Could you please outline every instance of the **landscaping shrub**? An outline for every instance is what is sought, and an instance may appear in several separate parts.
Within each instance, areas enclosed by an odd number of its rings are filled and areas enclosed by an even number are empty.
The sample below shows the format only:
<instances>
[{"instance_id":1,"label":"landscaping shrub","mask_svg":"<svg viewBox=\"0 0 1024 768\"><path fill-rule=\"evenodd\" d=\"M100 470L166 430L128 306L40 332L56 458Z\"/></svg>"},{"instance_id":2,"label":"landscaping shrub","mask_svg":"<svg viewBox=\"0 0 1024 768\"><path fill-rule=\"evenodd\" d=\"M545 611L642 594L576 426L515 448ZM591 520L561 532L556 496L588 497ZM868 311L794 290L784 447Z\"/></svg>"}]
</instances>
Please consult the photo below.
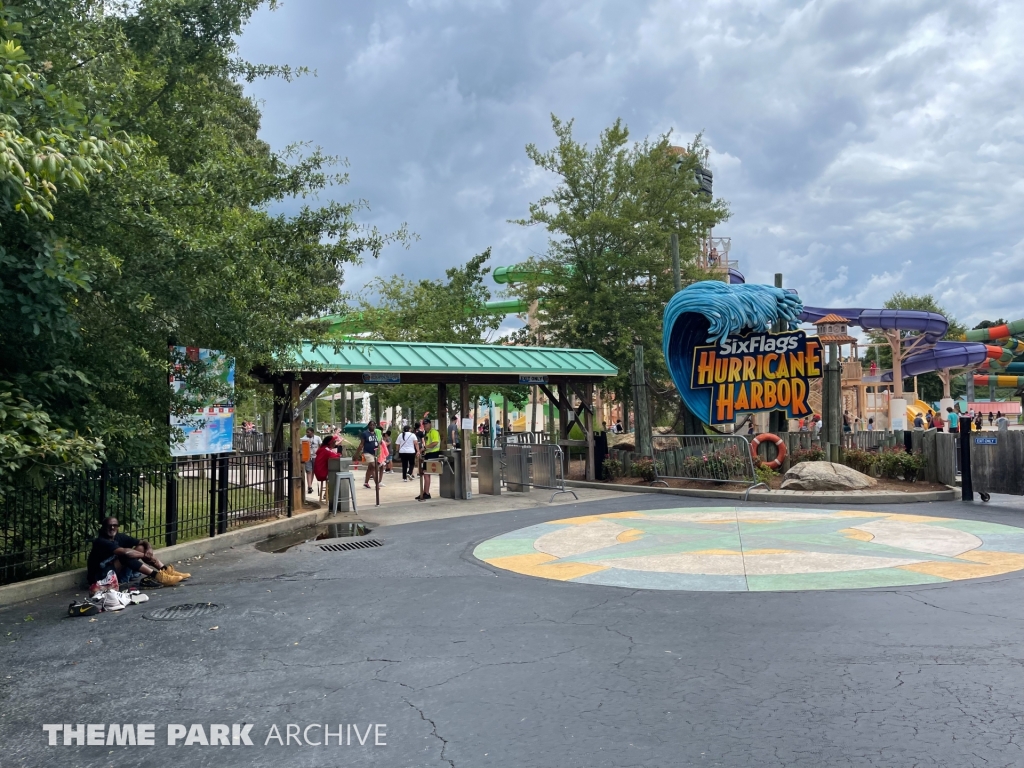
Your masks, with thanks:
<instances>
[{"instance_id":1,"label":"landscaping shrub","mask_svg":"<svg viewBox=\"0 0 1024 768\"><path fill-rule=\"evenodd\" d=\"M651 482L655 480L657 476L656 466L654 460L649 457L641 457L632 462L631 467L631 473L647 482Z\"/></svg>"},{"instance_id":2,"label":"landscaping shrub","mask_svg":"<svg viewBox=\"0 0 1024 768\"><path fill-rule=\"evenodd\" d=\"M808 449L795 449L790 455L790 464L794 465L801 462L808 461L823 461L827 459L824 450L819 447L813 447Z\"/></svg>"},{"instance_id":3,"label":"landscaping shrub","mask_svg":"<svg viewBox=\"0 0 1024 768\"><path fill-rule=\"evenodd\" d=\"M881 475L886 478L893 479L902 478L912 482L916 480L918 476L927 466L927 458L921 453L907 453L902 447L898 446L883 450L878 455L877 463Z\"/></svg>"},{"instance_id":4,"label":"landscaping shrub","mask_svg":"<svg viewBox=\"0 0 1024 768\"><path fill-rule=\"evenodd\" d=\"M606 478L614 479L623 476L623 465L618 459L608 457L604 460L603 465Z\"/></svg>"},{"instance_id":5,"label":"landscaping shrub","mask_svg":"<svg viewBox=\"0 0 1024 768\"><path fill-rule=\"evenodd\" d=\"M871 474L872 469L879 463L879 454L875 452L852 448L845 451L844 463L848 466L860 472L867 474Z\"/></svg>"}]
</instances>

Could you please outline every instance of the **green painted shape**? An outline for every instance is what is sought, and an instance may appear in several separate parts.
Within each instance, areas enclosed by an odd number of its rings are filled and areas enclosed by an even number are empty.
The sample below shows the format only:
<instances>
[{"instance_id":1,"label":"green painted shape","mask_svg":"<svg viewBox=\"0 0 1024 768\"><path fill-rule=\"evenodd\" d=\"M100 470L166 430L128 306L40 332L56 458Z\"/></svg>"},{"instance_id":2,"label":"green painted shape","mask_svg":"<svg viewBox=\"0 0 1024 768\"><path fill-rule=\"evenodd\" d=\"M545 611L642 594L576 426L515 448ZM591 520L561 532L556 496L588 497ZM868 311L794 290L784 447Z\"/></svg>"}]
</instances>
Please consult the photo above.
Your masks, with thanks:
<instances>
[{"instance_id":1,"label":"green painted shape","mask_svg":"<svg viewBox=\"0 0 1024 768\"><path fill-rule=\"evenodd\" d=\"M943 578L896 568L883 568L859 571L845 571L830 573L793 574L775 575L747 575L748 591L782 591L844 589L861 589L877 587L900 586L940 583L950 581Z\"/></svg>"},{"instance_id":2,"label":"green painted shape","mask_svg":"<svg viewBox=\"0 0 1024 768\"><path fill-rule=\"evenodd\" d=\"M618 369L598 354L590 350L477 344L453 344L347 340L341 342L316 345L305 343L293 355L291 361L282 361L280 368L284 371L303 371L417 373L451 374L562 375L608 377L617 375Z\"/></svg>"},{"instance_id":3,"label":"green painted shape","mask_svg":"<svg viewBox=\"0 0 1024 768\"><path fill-rule=\"evenodd\" d=\"M479 559L486 560L495 558L526 554L536 554L537 551L534 546L535 539L531 538L526 539L516 538L499 538L483 542L475 548L473 555Z\"/></svg>"},{"instance_id":4,"label":"green painted shape","mask_svg":"<svg viewBox=\"0 0 1024 768\"><path fill-rule=\"evenodd\" d=\"M931 521L925 524L940 526L978 535L989 533L990 534L1019 535L1024 537L1024 528L984 522L959 519L949 519L941 522L937 521Z\"/></svg>"}]
</instances>

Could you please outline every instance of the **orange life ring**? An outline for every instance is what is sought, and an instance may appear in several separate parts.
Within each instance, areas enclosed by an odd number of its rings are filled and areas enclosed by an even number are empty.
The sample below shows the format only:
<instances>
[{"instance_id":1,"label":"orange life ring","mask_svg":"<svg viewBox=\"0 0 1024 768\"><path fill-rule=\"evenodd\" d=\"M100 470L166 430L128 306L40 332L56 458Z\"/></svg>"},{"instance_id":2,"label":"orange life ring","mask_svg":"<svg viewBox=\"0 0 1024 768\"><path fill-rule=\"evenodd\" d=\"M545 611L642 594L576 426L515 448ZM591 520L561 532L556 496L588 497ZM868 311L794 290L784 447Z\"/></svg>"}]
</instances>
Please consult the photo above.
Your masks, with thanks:
<instances>
[{"instance_id":1,"label":"orange life ring","mask_svg":"<svg viewBox=\"0 0 1024 768\"><path fill-rule=\"evenodd\" d=\"M754 459L758 459L758 447L763 441L767 440L773 442L777 449L777 455L772 461L766 462L766 466L774 470L780 468L786 456L786 450L785 441L777 435L770 433L756 435L751 442L751 452Z\"/></svg>"}]
</instances>

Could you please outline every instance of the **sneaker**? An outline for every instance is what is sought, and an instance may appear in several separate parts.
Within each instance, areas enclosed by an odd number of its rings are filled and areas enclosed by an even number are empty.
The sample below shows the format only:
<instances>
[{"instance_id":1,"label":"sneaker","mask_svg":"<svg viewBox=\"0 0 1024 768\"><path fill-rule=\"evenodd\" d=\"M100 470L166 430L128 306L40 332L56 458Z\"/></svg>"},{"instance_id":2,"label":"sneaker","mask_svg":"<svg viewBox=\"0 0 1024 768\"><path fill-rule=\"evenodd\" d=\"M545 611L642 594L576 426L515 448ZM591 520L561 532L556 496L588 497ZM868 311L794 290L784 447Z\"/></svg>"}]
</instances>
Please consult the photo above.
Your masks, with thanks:
<instances>
[{"instance_id":1,"label":"sneaker","mask_svg":"<svg viewBox=\"0 0 1024 768\"><path fill-rule=\"evenodd\" d=\"M364 485L363 487L367 489L371 489L371 487L368 483L364 483Z\"/></svg>"},{"instance_id":2,"label":"sneaker","mask_svg":"<svg viewBox=\"0 0 1024 768\"><path fill-rule=\"evenodd\" d=\"M426 499L430 499L432 498L431 494L427 493L426 495L425 493L425 497Z\"/></svg>"},{"instance_id":3,"label":"sneaker","mask_svg":"<svg viewBox=\"0 0 1024 768\"><path fill-rule=\"evenodd\" d=\"M113 612L123 610L126 604L131 601L129 597L123 602L121 598L122 593L115 590L107 590L102 597L102 610L105 612Z\"/></svg>"},{"instance_id":4,"label":"sneaker","mask_svg":"<svg viewBox=\"0 0 1024 768\"><path fill-rule=\"evenodd\" d=\"M154 574L153 578L159 583L164 586L176 585L182 581L183 577L173 574L167 573L166 570L159 570Z\"/></svg>"},{"instance_id":5,"label":"sneaker","mask_svg":"<svg viewBox=\"0 0 1024 768\"><path fill-rule=\"evenodd\" d=\"M307 494L311 494L313 493L313 489L310 485L307 489Z\"/></svg>"},{"instance_id":6,"label":"sneaker","mask_svg":"<svg viewBox=\"0 0 1024 768\"><path fill-rule=\"evenodd\" d=\"M93 602L87 601L82 602L73 602L69 605L68 612L68 616L91 616L100 612L100 606Z\"/></svg>"},{"instance_id":7,"label":"sneaker","mask_svg":"<svg viewBox=\"0 0 1024 768\"><path fill-rule=\"evenodd\" d=\"M183 579L187 579L191 577L191 573L184 572L177 570L172 564L166 564L164 570L172 575L179 576L183 578Z\"/></svg>"},{"instance_id":8,"label":"sneaker","mask_svg":"<svg viewBox=\"0 0 1024 768\"><path fill-rule=\"evenodd\" d=\"M162 589L164 585L156 581L154 578L146 576L139 583L138 587L143 590Z\"/></svg>"},{"instance_id":9,"label":"sneaker","mask_svg":"<svg viewBox=\"0 0 1024 768\"><path fill-rule=\"evenodd\" d=\"M146 602L150 600L149 596L137 590L127 593L131 604L140 604Z\"/></svg>"}]
</instances>

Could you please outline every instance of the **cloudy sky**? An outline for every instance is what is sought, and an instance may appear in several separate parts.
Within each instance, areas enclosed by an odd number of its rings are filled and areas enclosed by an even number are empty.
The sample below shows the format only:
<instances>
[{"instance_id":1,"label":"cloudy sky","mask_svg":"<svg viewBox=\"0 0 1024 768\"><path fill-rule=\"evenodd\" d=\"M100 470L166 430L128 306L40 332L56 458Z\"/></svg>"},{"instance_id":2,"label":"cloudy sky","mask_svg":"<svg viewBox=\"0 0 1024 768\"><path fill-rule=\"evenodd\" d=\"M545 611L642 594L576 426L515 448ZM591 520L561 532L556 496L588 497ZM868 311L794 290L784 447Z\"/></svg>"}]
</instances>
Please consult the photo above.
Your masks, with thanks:
<instances>
[{"instance_id":1,"label":"cloudy sky","mask_svg":"<svg viewBox=\"0 0 1024 768\"><path fill-rule=\"evenodd\" d=\"M729 0L702 2L475 0L285 0L278 10L259 12L241 37L241 53L251 61L309 66L316 77L256 83L250 91L263 102L264 138L277 149L304 140L350 160L351 184L335 193L339 199L366 198L372 207L362 220L388 230L405 221L420 238L409 250L390 248L381 259L349 270L346 288L354 291L376 274L433 277L491 245L494 265L510 264L544 248L545 233L508 224L553 184L525 158L524 145L552 146L549 114L575 119L578 136L589 142L620 116L636 138L671 131L680 144L702 130L710 148L716 195L728 200L733 215L715 234L732 237L734 255L750 282L769 282L778 270L809 305L877 307L895 291L930 292L962 321L1024 317L1024 17L1018 0L986 2L787 2Z\"/></svg>"}]
</instances>

